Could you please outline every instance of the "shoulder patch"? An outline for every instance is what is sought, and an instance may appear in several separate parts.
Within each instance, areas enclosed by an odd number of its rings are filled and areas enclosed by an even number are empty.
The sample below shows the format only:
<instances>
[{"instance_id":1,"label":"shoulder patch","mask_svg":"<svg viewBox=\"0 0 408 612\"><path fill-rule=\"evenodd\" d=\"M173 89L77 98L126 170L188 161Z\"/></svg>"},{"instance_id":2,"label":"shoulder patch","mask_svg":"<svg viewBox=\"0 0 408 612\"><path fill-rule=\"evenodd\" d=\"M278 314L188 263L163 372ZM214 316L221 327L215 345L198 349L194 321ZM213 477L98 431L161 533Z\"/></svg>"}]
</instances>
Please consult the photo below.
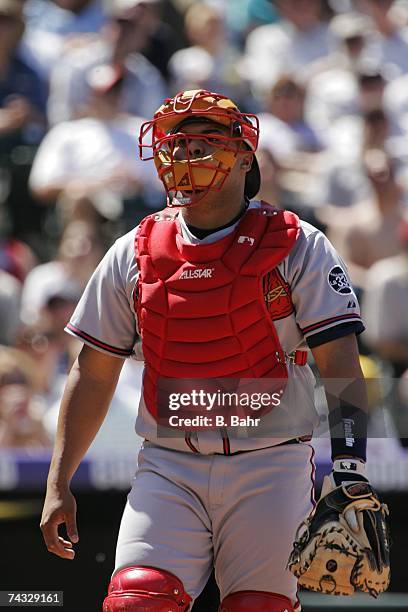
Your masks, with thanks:
<instances>
[{"instance_id":1,"label":"shoulder patch","mask_svg":"<svg viewBox=\"0 0 408 612\"><path fill-rule=\"evenodd\" d=\"M335 265L337 266L332 267L327 276L328 283L332 290L337 293L341 295L347 295L353 293L352 288L345 272L339 265Z\"/></svg>"},{"instance_id":2,"label":"shoulder patch","mask_svg":"<svg viewBox=\"0 0 408 612\"><path fill-rule=\"evenodd\" d=\"M263 287L265 303L273 321L284 318L288 316L293 312L294 308L291 296L290 288L281 275L277 267L263 277Z\"/></svg>"}]
</instances>

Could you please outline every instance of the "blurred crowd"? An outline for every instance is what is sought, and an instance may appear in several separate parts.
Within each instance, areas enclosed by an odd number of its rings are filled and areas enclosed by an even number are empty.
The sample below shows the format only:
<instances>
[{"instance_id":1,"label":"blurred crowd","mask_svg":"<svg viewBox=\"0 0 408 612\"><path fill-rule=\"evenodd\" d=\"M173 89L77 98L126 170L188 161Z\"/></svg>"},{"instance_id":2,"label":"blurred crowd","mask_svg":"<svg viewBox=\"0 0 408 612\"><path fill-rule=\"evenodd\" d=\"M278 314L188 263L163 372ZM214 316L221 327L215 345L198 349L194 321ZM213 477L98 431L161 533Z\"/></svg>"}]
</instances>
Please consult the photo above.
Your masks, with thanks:
<instances>
[{"instance_id":1,"label":"blurred crowd","mask_svg":"<svg viewBox=\"0 0 408 612\"><path fill-rule=\"evenodd\" d=\"M261 134L258 158L262 176L261 198L280 207L291 209L326 233L347 264L360 299L367 330L359 339L362 361L367 377L390 381L373 400L373 410L385 400L391 408L397 436L405 446L408 431L408 0L0 0L0 447L49 446L55 430L56 411L68 369L79 349L77 342L62 330L96 265L117 236L133 228L143 216L164 206L165 199L152 162L139 161L138 134L141 123L150 118L166 96L181 90L203 88L229 95L244 111L259 113ZM133 415L137 408L130 391L120 401Z\"/></svg>"}]
</instances>

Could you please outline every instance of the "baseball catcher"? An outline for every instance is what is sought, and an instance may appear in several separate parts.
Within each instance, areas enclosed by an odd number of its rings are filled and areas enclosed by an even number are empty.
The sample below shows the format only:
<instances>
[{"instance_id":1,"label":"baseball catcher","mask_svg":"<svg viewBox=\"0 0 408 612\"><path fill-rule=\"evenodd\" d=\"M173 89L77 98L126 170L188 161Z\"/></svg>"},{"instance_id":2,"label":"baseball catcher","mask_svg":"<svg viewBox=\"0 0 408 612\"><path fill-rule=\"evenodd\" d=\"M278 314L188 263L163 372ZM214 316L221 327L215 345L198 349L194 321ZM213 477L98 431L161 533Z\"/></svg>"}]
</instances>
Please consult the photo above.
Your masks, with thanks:
<instances>
[{"instance_id":1,"label":"baseball catcher","mask_svg":"<svg viewBox=\"0 0 408 612\"><path fill-rule=\"evenodd\" d=\"M375 598L388 588L390 577L389 552L389 539L387 522L388 508L379 499L377 494L362 474L362 463L349 460L336 460L331 476L325 476L321 497L314 512L299 526L293 548L287 566L299 580L299 584L307 589L333 595L351 595L358 591L366 592Z\"/></svg>"},{"instance_id":2,"label":"baseball catcher","mask_svg":"<svg viewBox=\"0 0 408 612\"><path fill-rule=\"evenodd\" d=\"M143 358L145 368L135 429L143 442L119 532L114 570L103 606L104 612L188 612L203 589L213 568L220 593L220 612L300 612L297 583L326 593L349 593L363 589L374 595L386 589L389 578L386 511L365 478L368 403L356 336L364 330L357 299L340 256L320 230L299 219L296 214L256 199L261 185L261 173L256 158L260 128L257 116L241 112L232 100L220 93L190 89L165 100L152 119L142 125L139 139L141 158L153 161L166 192L167 210L147 216L140 224L115 242L98 266L65 330L85 343L70 373L62 402L41 527L48 550L62 558L73 559L78 538L75 500L70 490L71 479L105 417L125 359ZM310 350L328 397L334 471L326 484L323 496L314 513L314 448L310 443L319 418L314 405L314 378L307 361ZM278 389L280 405L239 403L251 383L251 403L266 382L268 391ZM232 388L236 397L231 408L195 400L213 395L213 383L221 395ZM234 420L263 408L260 428ZM296 529L306 516L312 516L300 531L287 569L287 561ZM58 534L59 525L66 524L67 539ZM189 418L195 410L204 425Z\"/></svg>"}]
</instances>

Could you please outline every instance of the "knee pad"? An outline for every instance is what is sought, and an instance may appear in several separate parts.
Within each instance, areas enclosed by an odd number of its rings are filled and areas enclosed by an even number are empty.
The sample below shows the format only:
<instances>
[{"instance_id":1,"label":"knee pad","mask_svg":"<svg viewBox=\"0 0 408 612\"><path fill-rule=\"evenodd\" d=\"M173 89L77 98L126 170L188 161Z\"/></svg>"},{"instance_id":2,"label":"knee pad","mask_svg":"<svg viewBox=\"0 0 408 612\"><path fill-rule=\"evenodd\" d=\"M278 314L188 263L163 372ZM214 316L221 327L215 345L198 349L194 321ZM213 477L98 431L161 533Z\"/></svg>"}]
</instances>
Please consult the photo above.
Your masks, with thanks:
<instances>
[{"instance_id":1,"label":"knee pad","mask_svg":"<svg viewBox=\"0 0 408 612\"><path fill-rule=\"evenodd\" d=\"M227 596L220 605L219 612L295 612L290 599L286 596L274 593L258 591L238 591Z\"/></svg>"},{"instance_id":2,"label":"knee pad","mask_svg":"<svg viewBox=\"0 0 408 612\"><path fill-rule=\"evenodd\" d=\"M192 599L185 591L183 584L176 576L164 570L158 568L138 566L132 566L121 569L112 577L109 587L108 594L103 603L103 612L134 612L142 610L152 612L186 612Z\"/></svg>"}]
</instances>

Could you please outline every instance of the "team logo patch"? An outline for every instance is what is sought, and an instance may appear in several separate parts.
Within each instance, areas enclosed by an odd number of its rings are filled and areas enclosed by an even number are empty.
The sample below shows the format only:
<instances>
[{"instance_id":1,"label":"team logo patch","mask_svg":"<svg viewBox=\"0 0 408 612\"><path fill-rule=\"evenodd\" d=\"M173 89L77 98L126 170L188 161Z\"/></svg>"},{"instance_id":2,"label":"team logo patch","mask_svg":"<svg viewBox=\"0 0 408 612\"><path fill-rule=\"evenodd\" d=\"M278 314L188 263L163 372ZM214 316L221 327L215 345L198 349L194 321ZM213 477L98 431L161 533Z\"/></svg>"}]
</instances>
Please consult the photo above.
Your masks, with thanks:
<instances>
[{"instance_id":1,"label":"team logo patch","mask_svg":"<svg viewBox=\"0 0 408 612\"><path fill-rule=\"evenodd\" d=\"M294 308L292 303L291 294L289 286L282 277L276 267L274 270L266 275L263 280L264 297L266 306L270 315L273 320L281 319L291 314Z\"/></svg>"},{"instance_id":2,"label":"team logo patch","mask_svg":"<svg viewBox=\"0 0 408 612\"><path fill-rule=\"evenodd\" d=\"M335 266L328 272L328 283L332 290L339 294L344 295L351 294L353 291L350 285L350 283L343 269L339 266Z\"/></svg>"}]
</instances>

